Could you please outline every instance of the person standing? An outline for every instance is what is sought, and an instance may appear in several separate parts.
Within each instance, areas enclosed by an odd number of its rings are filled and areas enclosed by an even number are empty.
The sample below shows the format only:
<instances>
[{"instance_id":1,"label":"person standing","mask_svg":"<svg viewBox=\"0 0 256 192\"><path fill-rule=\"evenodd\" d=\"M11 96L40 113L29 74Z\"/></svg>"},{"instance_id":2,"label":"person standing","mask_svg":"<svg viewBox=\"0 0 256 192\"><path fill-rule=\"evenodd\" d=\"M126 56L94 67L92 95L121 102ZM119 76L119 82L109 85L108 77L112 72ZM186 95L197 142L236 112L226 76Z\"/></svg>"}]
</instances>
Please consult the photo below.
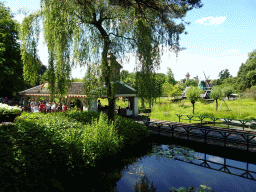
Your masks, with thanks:
<instances>
[{"instance_id":1,"label":"person standing","mask_svg":"<svg viewBox=\"0 0 256 192\"><path fill-rule=\"evenodd\" d=\"M52 104L51 108L53 113L54 112L55 112L56 103L55 100Z\"/></svg>"},{"instance_id":2,"label":"person standing","mask_svg":"<svg viewBox=\"0 0 256 192\"><path fill-rule=\"evenodd\" d=\"M47 113L51 112L51 107L50 103L47 103L46 106L46 111Z\"/></svg>"},{"instance_id":3,"label":"person standing","mask_svg":"<svg viewBox=\"0 0 256 192\"><path fill-rule=\"evenodd\" d=\"M7 95L4 99L6 104L8 104L8 98Z\"/></svg>"},{"instance_id":4,"label":"person standing","mask_svg":"<svg viewBox=\"0 0 256 192\"><path fill-rule=\"evenodd\" d=\"M31 103L30 104L31 110L33 113L33 109L36 104L33 99Z\"/></svg>"},{"instance_id":5,"label":"person standing","mask_svg":"<svg viewBox=\"0 0 256 192\"><path fill-rule=\"evenodd\" d=\"M65 104L64 104L62 108L62 111L66 111L67 107Z\"/></svg>"},{"instance_id":6,"label":"person standing","mask_svg":"<svg viewBox=\"0 0 256 192\"><path fill-rule=\"evenodd\" d=\"M102 107L100 100L98 100L98 111L101 111L101 107Z\"/></svg>"},{"instance_id":7,"label":"person standing","mask_svg":"<svg viewBox=\"0 0 256 192\"><path fill-rule=\"evenodd\" d=\"M70 108L74 108L74 102L71 102L70 104Z\"/></svg>"},{"instance_id":8,"label":"person standing","mask_svg":"<svg viewBox=\"0 0 256 192\"><path fill-rule=\"evenodd\" d=\"M39 106L39 111L44 112L45 104L44 106L43 101L41 101L41 104Z\"/></svg>"},{"instance_id":9,"label":"person standing","mask_svg":"<svg viewBox=\"0 0 256 192\"><path fill-rule=\"evenodd\" d=\"M62 110L62 108L60 104L58 104L58 111L61 112Z\"/></svg>"}]
</instances>

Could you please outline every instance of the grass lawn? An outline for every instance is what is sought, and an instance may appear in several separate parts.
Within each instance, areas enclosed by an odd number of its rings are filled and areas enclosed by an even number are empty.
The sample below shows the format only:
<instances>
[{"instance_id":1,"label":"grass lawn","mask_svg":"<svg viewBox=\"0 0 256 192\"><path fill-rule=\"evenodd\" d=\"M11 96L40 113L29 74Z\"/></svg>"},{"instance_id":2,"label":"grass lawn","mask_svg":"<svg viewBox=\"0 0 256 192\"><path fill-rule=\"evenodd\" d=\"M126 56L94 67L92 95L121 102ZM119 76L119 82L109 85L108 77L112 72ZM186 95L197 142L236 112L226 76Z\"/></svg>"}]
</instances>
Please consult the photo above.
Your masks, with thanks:
<instances>
[{"instance_id":1,"label":"grass lawn","mask_svg":"<svg viewBox=\"0 0 256 192\"><path fill-rule=\"evenodd\" d=\"M237 100L226 100L225 103L220 100L218 102L218 111L216 111L216 105L215 101L212 103L207 103L203 101L199 101L195 103L195 111L194 115L203 116L217 117L221 118L242 119L256 119L256 101L251 99L239 99ZM178 122L179 120L175 114L193 115L192 110L192 104L187 100L183 100L179 102L175 103L171 103L166 99L161 98L160 102L163 104L158 103L153 106L152 111L149 118L162 120L173 121ZM181 122L189 122L184 120Z\"/></svg>"}]
</instances>

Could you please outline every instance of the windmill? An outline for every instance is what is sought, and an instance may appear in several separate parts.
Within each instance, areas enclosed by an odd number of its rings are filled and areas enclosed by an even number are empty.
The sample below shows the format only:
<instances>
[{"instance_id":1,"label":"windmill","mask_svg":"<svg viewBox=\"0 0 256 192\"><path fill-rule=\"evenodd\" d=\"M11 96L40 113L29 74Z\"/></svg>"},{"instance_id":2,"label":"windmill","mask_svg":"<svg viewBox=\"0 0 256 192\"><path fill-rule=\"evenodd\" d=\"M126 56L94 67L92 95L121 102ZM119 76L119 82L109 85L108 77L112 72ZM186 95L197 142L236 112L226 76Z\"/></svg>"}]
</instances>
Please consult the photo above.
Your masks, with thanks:
<instances>
[{"instance_id":1,"label":"windmill","mask_svg":"<svg viewBox=\"0 0 256 192\"><path fill-rule=\"evenodd\" d=\"M209 83L209 77L211 76L208 76L208 79L206 76L204 72L205 71L203 71L205 78L205 80L207 87L211 87Z\"/></svg>"},{"instance_id":2,"label":"windmill","mask_svg":"<svg viewBox=\"0 0 256 192\"><path fill-rule=\"evenodd\" d=\"M204 74L204 70L203 72L205 77L205 85L201 84L201 81L200 84L200 88L204 90L205 92L204 96L202 97L206 99L210 98L211 88L209 81L209 77L211 76L206 77L205 72Z\"/></svg>"}]
</instances>

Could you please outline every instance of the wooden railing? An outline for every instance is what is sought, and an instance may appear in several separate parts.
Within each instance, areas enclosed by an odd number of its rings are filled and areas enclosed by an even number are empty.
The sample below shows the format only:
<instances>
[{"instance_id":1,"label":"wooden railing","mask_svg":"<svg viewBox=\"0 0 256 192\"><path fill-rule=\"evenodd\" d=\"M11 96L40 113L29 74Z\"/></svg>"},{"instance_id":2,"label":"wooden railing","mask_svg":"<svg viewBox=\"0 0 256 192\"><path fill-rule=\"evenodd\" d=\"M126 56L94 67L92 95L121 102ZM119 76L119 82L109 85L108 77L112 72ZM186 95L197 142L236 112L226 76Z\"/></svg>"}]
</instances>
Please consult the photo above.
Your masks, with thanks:
<instances>
[{"instance_id":1,"label":"wooden railing","mask_svg":"<svg viewBox=\"0 0 256 192\"><path fill-rule=\"evenodd\" d=\"M181 119L186 120L188 120L190 124L192 120L195 121L200 121L200 124L213 124L214 126L217 124L225 124L229 128L230 125L234 125L240 127L244 128L243 129L243 131L245 127L254 128L256 127L255 120L236 119L226 118L215 117L205 116L189 115L179 114L175 114L178 116L179 120L180 123L181 121ZM206 120L207 119L209 120ZM218 121L219 120L221 121Z\"/></svg>"}]
</instances>

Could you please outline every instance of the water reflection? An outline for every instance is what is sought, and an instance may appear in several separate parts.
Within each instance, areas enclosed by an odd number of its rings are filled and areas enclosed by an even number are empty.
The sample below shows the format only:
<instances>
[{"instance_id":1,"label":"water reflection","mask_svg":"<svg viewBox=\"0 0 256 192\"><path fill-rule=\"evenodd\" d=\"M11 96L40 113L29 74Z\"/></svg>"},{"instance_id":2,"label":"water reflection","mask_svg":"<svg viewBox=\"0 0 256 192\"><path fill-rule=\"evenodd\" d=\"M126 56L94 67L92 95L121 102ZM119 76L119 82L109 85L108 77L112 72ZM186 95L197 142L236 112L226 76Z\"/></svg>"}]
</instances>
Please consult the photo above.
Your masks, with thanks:
<instances>
[{"instance_id":1,"label":"water reflection","mask_svg":"<svg viewBox=\"0 0 256 192\"><path fill-rule=\"evenodd\" d=\"M197 152L185 146L162 144L153 143L151 152L144 156L136 162L128 167L128 169L123 171L123 176L117 183L117 188L120 191L134 191L134 186L138 186L138 182L142 182L142 176L148 183L148 184L154 182L156 188L162 189L156 191L167 191L173 186L178 188L182 186L186 187L191 186L199 187L197 186L204 185L212 187L214 191L252 191L256 186L256 179L255 164L228 159L224 157L215 156L204 153ZM229 188L227 185L233 186Z\"/></svg>"}]
</instances>

